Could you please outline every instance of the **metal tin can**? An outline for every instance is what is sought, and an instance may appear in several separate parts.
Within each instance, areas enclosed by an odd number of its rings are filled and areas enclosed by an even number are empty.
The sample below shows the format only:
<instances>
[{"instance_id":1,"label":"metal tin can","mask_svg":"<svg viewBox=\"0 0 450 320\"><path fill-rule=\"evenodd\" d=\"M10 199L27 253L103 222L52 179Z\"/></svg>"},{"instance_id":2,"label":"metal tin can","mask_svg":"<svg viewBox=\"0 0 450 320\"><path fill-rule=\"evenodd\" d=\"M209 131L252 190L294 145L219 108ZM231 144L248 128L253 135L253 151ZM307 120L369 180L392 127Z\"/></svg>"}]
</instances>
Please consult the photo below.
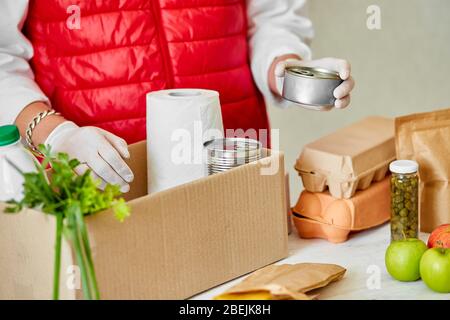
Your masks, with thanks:
<instances>
[{"instance_id":1,"label":"metal tin can","mask_svg":"<svg viewBox=\"0 0 450 320\"><path fill-rule=\"evenodd\" d=\"M329 110L334 107L335 99L333 93L334 89L342 83L343 81L337 72L319 68L305 67L291 67L286 69L284 79L282 96L285 99L300 105L305 108L316 110Z\"/></svg>"},{"instance_id":2,"label":"metal tin can","mask_svg":"<svg viewBox=\"0 0 450 320\"><path fill-rule=\"evenodd\" d=\"M207 156L207 166L208 174L211 175L217 173L226 171L244 164L259 160L261 158L262 146L260 142L252 139L244 138L224 138L222 139L216 139L211 141L206 144Z\"/></svg>"}]
</instances>

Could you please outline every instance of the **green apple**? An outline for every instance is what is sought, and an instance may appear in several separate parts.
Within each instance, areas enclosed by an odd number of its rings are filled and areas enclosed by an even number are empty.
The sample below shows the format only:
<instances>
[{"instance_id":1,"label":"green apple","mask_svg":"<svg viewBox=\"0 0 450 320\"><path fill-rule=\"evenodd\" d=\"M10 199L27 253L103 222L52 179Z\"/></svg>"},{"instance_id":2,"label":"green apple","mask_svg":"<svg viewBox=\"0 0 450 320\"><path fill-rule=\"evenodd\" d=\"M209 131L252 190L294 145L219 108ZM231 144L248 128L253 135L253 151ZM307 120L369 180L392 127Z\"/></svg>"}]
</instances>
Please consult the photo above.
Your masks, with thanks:
<instances>
[{"instance_id":1,"label":"green apple","mask_svg":"<svg viewBox=\"0 0 450 320\"><path fill-rule=\"evenodd\" d=\"M424 253L420 262L420 273L423 280L428 287L433 290L437 292L446 293L450 293L450 249L438 248L433 248L428 250Z\"/></svg>"},{"instance_id":2,"label":"green apple","mask_svg":"<svg viewBox=\"0 0 450 320\"><path fill-rule=\"evenodd\" d=\"M419 267L421 258L427 248L426 244L421 240L413 238L409 238L403 240L393 241L387 249L385 256L385 262L387 270L394 279L401 281L417 281L420 277L420 271Z\"/></svg>"}]
</instances>

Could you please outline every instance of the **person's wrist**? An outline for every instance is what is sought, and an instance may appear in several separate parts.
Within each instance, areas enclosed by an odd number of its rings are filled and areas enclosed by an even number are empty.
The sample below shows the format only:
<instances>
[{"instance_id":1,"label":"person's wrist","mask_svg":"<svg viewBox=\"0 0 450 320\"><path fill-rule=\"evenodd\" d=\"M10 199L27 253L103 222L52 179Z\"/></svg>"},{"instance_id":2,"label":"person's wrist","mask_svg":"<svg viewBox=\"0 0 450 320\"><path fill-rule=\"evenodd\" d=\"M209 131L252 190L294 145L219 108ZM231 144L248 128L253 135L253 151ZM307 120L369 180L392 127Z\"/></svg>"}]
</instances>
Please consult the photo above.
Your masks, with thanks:
<instances>
[{"instance_id":1,"label":"person's wrist","mask_svg":"<svg viewBox=\"0 0 450 320\"><path fill-rule=\"evenodd\" d=\"M276 82L275 69L277 64L288 59L296 59L301 60L300 56L296 54L286 54L277 57L273 60L269 68L268 75L268 80L269 88L272 93L276 95L279 95L277 88Z\"/></svg>"},{"instance_id":2,"label":"person's wrist","mask_svg":"<svg viewBox=\"0 0 450 320\"><path fill-rule=\"evenodd\" d=\"M50 134L57 126L66 121L66 119L59 115L53 114L46 117L38 124L34 127L32 134L32 140L34 145L37 146L44 143ZM36 101L26 106L20 113L16 119L15 123L18 127L22 137L26 137L26 131L31 121L40 113L52 109L47 103L40 101Z\"/></svg>"}]
</instances>

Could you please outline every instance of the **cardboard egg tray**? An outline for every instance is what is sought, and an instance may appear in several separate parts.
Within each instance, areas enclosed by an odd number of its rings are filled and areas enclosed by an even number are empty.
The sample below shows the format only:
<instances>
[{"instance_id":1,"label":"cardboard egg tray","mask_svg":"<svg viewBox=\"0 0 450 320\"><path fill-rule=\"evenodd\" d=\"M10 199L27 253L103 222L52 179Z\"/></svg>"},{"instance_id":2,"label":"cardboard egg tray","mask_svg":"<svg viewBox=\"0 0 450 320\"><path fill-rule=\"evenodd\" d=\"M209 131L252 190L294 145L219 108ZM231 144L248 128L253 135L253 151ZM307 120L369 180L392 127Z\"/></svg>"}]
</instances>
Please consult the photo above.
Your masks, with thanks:
<instances>
[{"instance_id":1,"label":"cardboard egg tray","mask_svg":"<svg viewBox=\"0 0 450 320\"><path fill-rule=\"evenodd\" d=\"M300 237L305 238L322 238L335 243L346 241L350 232L368 229L384 223L390 219L390 179L387 177L381 181L374 183L368 188L361 191L357 191L351 199L338 199L333 197L329 192L313 193L306 191L302 192L297 203L293 209L293 221Z\"/></svg>"},{"instance_id":2,"label":"cardboard egg tray","mask_svg":"<svg viewBox=\"0 0 450 320\"><path fill-rule=\"evenodd\" d=\"M389 163L395 159L394 120L381 117L368 117L352 125L346 127L306 145L296 163L295 167L302 179L303 185L306 190L312 192L322 192L328 189L332 197L350 199L356 191L366 189L374 182L380 181L385 177L388 170Z\"/></svg>"}]
</instances>

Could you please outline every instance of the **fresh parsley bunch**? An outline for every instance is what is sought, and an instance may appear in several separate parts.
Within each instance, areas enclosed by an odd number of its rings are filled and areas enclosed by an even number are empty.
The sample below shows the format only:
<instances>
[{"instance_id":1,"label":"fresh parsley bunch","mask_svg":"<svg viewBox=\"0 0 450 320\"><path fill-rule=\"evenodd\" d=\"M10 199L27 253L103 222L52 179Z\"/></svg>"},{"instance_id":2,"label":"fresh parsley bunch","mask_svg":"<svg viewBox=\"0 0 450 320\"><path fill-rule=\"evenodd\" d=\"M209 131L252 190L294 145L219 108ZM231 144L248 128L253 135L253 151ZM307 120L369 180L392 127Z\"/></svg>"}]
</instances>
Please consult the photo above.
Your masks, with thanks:
<instances>
[{"instance_id":1,"label":"fresh parsley bunch","mask_svg":"<svg viewBox=\"0 0 450 320\"><path fill-rule=\"evenodd\" d=\"M85 299L100 299L91 251L88 234L84 219L84 215L89 215L109 208L113 210L115 217L122 222L130 213L129 208L126 204L124 199L119 197L121 193L119 186L107 184L103 191L98 188L100 181L94 180L90 174L90 170L79 176L73 170L81 163L76 159L70 159L66 153L59 153L51 156L50 149L41 145L39 148L44 157L40 164L36 163L37 172L23 173L16 167L24 177L24 198L19 202L12 200L7 203L12 204L6 209L7 213L18 213L24 208L34 208L56 217L56 235L54 267L53 299L59 299L59 289L61 254L61 243L63 235L71 244L76 256L76 260L80 268L82 287ZM52 173L48 176L45 170L49 164L52 169Z\"/></svg>"}]
</instances>

